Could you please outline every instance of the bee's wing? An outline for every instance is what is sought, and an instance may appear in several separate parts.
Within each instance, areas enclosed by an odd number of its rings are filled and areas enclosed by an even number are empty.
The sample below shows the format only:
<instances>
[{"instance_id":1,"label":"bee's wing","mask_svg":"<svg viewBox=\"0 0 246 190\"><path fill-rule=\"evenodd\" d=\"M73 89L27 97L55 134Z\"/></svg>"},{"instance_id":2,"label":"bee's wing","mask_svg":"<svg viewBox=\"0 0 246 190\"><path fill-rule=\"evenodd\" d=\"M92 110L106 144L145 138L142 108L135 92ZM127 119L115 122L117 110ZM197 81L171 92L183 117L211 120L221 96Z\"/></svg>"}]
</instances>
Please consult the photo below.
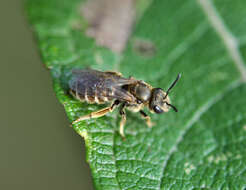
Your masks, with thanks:
<instances>
[{"instance_id":1,"label":"bee's wing","mask_svg":"<svg viewBox=\"0 0 246 190\"><path fill-rule=\"evenodd\" d=\"M99 92L101 96L107 97L111 99L119 99L117 100L132 102L136 100L134 96L122 87L125 85L128 85L133 84L137 82L137 80L131 77L132 78L123 78L119 73L115 72L103 72L90 69L78 70L74 69L72 72L75 77L72 81L70 85L72 89L75 89L74 84L78 83L85 88L87 88L87 90L91 88L97 88L98 94Z\"/></svg>"},{"instance_id":2,"label":"bee's wing","mask_svg":"<svg viewBox=\"0 0 246 190\"><path fill-rule=\"evenodd\" d=\"M119 77L121 78L117 79L117 83L116 81L114 85L121 87L120 86L128 85L132 84L137 83L137 80L132 78L125 78Z\"/></svg>"},{"instance_id":3,"label":"bee's wing","mask_svg":"<svg viewBox=\"0 0 246 190\"><path fill-rule=\"evenodd\" d=\"M83 76L83 77L87 76L91 76L103 79L112 79L112 81L111 82L116 84L116 82L119 86L122 85L131 84L137 81L137 80L132 77L128 78L124 78L121 73L112 71L108 71L104 72L91 69L73 69L72 72L73 75L79 76Z\"/></svg>"},{"instance_id":4,"label":"bee's wing","mask_svg":"<svg viewBox=\"0 0 246 190\"><path fill-rule=\"evenodd\" d=\"M134 102L136 101L136 98L134 96L124 89L116 87L112 89L113 94L112 92L112 94L109 94L106 96L112 99L116 99L121 101Z\"/></svg>"},{"instance_id":5,"label":"bee's wing","mask_svg":"<svg viewBox=\"0 0 246 190\"><path fill-rule=\"evenodd\" d=\"M132 84L138 81L132 77L128 78L124 78L121 73L112 71L108 71L104 72L91 69L74 69L73 71L72 69L72 74L75 75L86 76L84 75L91 76L101 78L108 79L112 79L112 84L117 84L117 86L125 85L130 84Z\"/></svg>"},{"instance_id":6,"label":"bee's wing","mask_svg":"<svg viewBox=\"0 0 246 190\"><path fill-rule=\"evenodd\" d=\"M133 102L137 99L134 96L125 89L124 90L123 86L132 84L136 83L136 80L132 78L130 78L130 79L117 76L113 77L111 77L107 78L104 84L104 89L108 89L105 91L109 92L106 96L110 98L117 99L123 101Z\"/></svg>"}]
</instances>

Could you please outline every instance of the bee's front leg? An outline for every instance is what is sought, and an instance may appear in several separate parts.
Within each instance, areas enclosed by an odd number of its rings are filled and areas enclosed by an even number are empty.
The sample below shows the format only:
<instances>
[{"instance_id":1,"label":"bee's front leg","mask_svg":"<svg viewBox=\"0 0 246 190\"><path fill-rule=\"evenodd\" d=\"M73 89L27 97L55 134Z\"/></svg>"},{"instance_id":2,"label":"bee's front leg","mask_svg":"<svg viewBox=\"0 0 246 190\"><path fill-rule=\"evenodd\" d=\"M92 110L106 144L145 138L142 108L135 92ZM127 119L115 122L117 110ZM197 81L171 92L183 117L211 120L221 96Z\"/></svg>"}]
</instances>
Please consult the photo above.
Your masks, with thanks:
<instances>
[{"instance_id":1,"label":"bee's front leg","mask_svg":"<svg viewBox=\"0 0 246 190\"><path fill-rule=\"evenodd\" d=\"M140 110L140 113L142 117L146 120L146 125L147 123L148 127L152 128L150 127L154 126L154 122L153 124L151 121L150 115L149 117L143 110Z\"/></svg>"}]
</instances>

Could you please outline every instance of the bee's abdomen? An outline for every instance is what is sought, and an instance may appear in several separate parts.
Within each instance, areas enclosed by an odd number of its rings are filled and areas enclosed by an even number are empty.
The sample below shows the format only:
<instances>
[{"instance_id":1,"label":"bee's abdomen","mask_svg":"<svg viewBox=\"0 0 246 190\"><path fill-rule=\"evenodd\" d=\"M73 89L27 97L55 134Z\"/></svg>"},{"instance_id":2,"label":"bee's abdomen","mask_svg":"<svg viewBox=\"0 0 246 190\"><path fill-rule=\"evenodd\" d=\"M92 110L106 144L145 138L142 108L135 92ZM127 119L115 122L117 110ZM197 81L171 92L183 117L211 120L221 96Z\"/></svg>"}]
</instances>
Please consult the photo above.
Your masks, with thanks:
<instances>
[{"instance_id":1,"label":"bee's abdomen","mask_svg":"<svg viewBox=\"0 0 246 190\"><path fill-rule=\"evenodd\" d=\"M91 81L79 79L80 80L76 79L75 80L71 80L69 84L70 89L70 93L77 99L81 101L85 101L85 102L93 104L94 103L98 104L102 104L112 100L112 99L107 97L107 92L102 88L101 87L100 83L97 81L89 80Z\"/></svg>"}]
</instances>

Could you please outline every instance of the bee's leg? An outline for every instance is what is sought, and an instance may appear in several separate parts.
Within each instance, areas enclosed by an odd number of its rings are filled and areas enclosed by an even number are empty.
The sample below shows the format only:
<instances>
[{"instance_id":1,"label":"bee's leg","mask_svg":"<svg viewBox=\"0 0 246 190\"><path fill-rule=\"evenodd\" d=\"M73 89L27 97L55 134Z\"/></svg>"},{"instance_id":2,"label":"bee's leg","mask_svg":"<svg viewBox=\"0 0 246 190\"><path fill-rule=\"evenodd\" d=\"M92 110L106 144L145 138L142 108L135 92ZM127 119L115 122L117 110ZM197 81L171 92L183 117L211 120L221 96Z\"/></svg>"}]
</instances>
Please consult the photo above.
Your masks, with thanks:
<instances>
[{"instance_id":1,"label":"bee's leg","mask_svg":"<svg viewBox=\"0 0 246 190\"><path fill-rule=\"evenodd\" d=\"M119 112L121 116L120 127L120 135L124 138L125 138L124 131L124 126L126 122L126 118L125 107L125 103L123 103L120 109L120 112Z\"/></svg>"},{"instance_id":2,"label":"bee's leg","mask_svg":"<svg viewBox=\"0 0 246 190\"><path fill-rule=\"evenodd\" d=\"M151 120L150 116L149 116L142 110L140 110L140 113L144 119L145 119L148 126L149 127L151 127L155 124L151 122Z\"/></svg>"},{"instance_id":3,"label":"bee's leg","mask_svg":"<svg viewBox=\"0 0 246 190\"><path fill-rule=\"evenodd\" d=\"M116 106L120 103L118 100L115 100L113 104L109 107L104 108L100 110L96 111L84 116L79 117L78 119L72 122L72 124L76 123L83 120L87 120L88 119L101 117L105 115L109 112L112 112Z\"/></svg>"}]
</instances>

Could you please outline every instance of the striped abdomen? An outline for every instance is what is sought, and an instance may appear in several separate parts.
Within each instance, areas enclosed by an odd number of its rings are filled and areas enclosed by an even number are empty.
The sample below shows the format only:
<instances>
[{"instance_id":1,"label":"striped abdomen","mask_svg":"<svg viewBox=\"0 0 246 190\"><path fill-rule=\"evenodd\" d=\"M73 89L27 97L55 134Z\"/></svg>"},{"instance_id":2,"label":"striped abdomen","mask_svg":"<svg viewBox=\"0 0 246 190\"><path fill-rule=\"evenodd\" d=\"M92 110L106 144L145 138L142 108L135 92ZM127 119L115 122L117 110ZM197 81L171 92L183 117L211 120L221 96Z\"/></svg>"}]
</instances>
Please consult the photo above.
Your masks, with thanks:
<instances>
[{"instance_id":1,"label":"striped abdomen","mask_svg":"<svg viewBox=\"0 0 246 190\"><path fill-rule=\"evenodd\" d=\"M113 100L114 99L109 96L113 93L111 89L107 88L105 88L105 82L102 78L95 75L91 75L90 73L83 73L83 75L76 75L69 81L70 92L75 98L81 101L85 101L89 103L93 103L102 104Z\"/></svg>"},{"instance_id":2,"label":"striped abdomen","mask_svg":"<svg viewBox=\"0 0 246 190\"><path fill-rule=\"evenodd\" d=\"M121 77L119 73L111 72L112 71L107 72L103 72L89 69L83 70L72 70L72 78L69 82L70 91L73 96L81 101L85 101L89 103L99 103L99 104L108 102L114 100L118 100L124 102L128 102L135 103L136 99L133 94L132 94L127 90L126 86L137 83L138 81L132 78L125 78Z\"/></svg>"}]
</instances>

